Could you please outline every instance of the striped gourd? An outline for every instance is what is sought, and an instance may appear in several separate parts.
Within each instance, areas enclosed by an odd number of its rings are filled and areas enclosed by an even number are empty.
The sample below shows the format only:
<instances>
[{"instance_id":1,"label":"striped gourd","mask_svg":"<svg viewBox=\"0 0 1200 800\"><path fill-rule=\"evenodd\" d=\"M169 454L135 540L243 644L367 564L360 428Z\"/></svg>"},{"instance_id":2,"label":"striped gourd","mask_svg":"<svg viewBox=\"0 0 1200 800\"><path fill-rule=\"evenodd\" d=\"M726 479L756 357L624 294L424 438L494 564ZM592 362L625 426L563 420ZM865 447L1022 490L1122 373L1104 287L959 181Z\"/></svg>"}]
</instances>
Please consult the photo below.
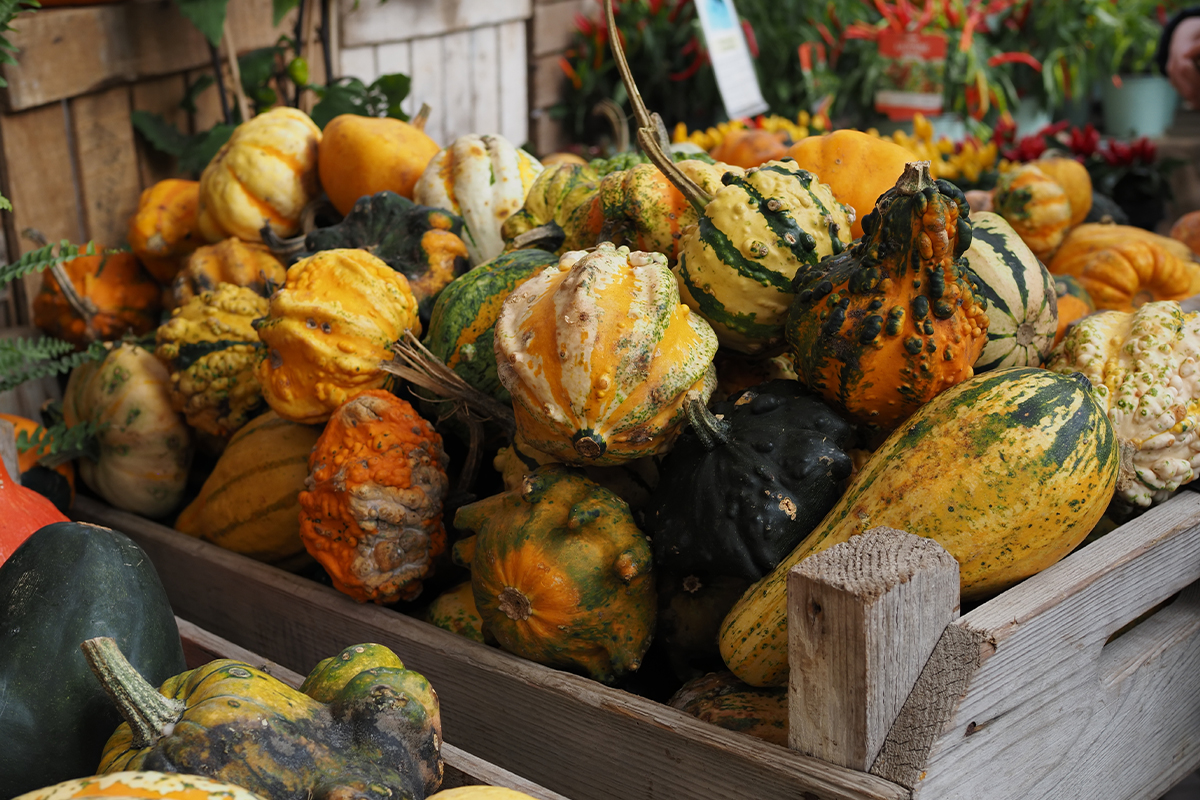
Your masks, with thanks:
<instances>
[{"instance_id":1,"label":"striped gourd","mask_svg":"<svg viewBox=\"0 0 1200 800\"><path fill-rule=\"evenodd\" d=\"M724 179L725 184L707 203L696 227L688 229L681 238L679 259L675 269L682 299L712 325L722 345L744 353L757 353L780 344L792 297L791 280L801 265L815 265L820 258L841 252L850 241L851 219L846 207L836 200L828 187L792 162L772 162L739 176L730 172Z\"/></svg>"},{"instance_id":2,"label":"striped gourd","mask_svg":"<svg viewBox=\"0 0 1200 800\"><path fill-rule=\"evenodd\" d=\"M434 156L414 188L414 200L420 205L446 209L463 218L463 237L472 267L484 263L498 255L505 249L501 229L504 221L523 206L528 191L543 168L539 161L501 136L469 134L461 137Z\"/></svg>"},{"instance_id":3,"label":"striped gourd","mask_svg":"<svg viewBox=\"0 0 1200 800\"><path fill-rule=\"evenodd\" d=\"M1000 215L990 212L975 212L971 217L973 234L970 247L965 253L971 270L977 278L979 296L983 298L988 319L987 342L973 367L976 373L1003 367L1018 366L1040 366L1053 344L1057 327L1057 301L1053 278L1008 222Z\"/></svg>"},{"instance_id":4,"label":"striped gourd","mask_svg":"<svg viewBox=\"0 0 1200 800\"><path fill-rule=\"evenodd\" d=\"M262 561L277 561L304 551L299 534L299 495L308 474L308 457L321 432L319 427L301 424L282 419L271 410L253 419L234 434L196 499L181 512L174 525L177 530Z\"/></svg>"},{"instance_id":5,"label":"striped gourd","mask_svg":"<svg viewBox=\"0 0 1200 800\"><path fill-rule=\"evenodd\" d=\"M888 526L937 540L959 561L962 598L970 600L991 595L1055 563L1079 544L1103 514L1115 491L1120 455L1114 428L1083 377L1059 375L1042 369L1024 367L995 370L960 383L925 405L889 436L859 472L842 499L807 538L766 577L748 589L723 622L720 634L721 655L734 674L752 685L774 685L787 682L787 574L800 560L874 527Z\"/></svg>"},{"instance_id":6,"label":"striped gourd","mask_svg":"<svg viewBox=\"0 0 1200 800\"><path fill-rule=\"evenodd\" d=\"M442 290L432 310L429 328L422 344L475 388L507 404L511 398L497 377L493 340L494 328L501 306L510 293L538 271L558 262L558 257L545 251L533 249L505 253L461 275Z\"/></svg>"},{"instance_id":7,"label":"striped gourd","mask_svg":"<svg viewBox=\"0 0 1200 800\"><path fill-rule=\"evenodd\" d=\"M662 254L635 252L602 242L593 253L574 251L563 256L557 269L547 269L530 279L508 296L495 327L495 353L501 382L512 396L518 432L530 445L565 462L581 464L618 464L661 452L669 446L684 419L684 401L691 395L706 401L717 384L713 360L717 347L716 336L706 322L679 302L679 290Z\"/></svg>"}]
</instances>

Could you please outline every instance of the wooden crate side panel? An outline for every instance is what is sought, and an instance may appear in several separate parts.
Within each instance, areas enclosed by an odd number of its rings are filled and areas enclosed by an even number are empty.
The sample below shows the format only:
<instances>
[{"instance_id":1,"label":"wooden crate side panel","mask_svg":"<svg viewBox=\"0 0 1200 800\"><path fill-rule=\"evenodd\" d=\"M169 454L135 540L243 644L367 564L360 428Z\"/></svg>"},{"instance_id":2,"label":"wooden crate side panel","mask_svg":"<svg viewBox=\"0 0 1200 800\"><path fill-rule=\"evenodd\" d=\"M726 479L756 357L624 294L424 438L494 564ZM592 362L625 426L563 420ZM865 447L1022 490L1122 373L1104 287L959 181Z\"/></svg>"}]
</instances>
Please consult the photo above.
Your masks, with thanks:
<instances>
[{"instance_id":1,"label":"wooden crate side panel","mask_svg":"<svg viewBox=\"0 0 1200 800\"><path fill-rule=\"evenodd\" d=\"M498 36L495 26L479 28L471 31L470 75L472 123L470 132L481 134L500 134L500 117L499 102L500 98ZM514 143L518 146L522 143L518 141Z\"/></svg>"},{"instance_id":2,"label":"wooden crate side panel","mask_svg":"<svg viewBox=\"0 0 1200 800\"><path fill-rule=\"evenodd\" d=\"M527 20L533 12L530 0L456 0L452 2L429 2L425 0L390 0L386 3L367 3L354 0L340 0L341 47L350 47L435 36L517 20Z\"/></svg>"},{"instance_id":3,"label":"wooden crate side panel","mask_svg":"<svg viewBox=\"0 0 1200 800\"><path fill-rule=\"evenodd\" d=\"M498 26L499 62L498 66L500 133L519 147L529 141L529 110L528 96L529 73L526 43L526 26L524 22L516 21Z\"/></svg>"},{"instance_id":4,"label":"wooden crate side panel","mask_svg":"<svg viewBox=\"0 0 1200 800\"><path fill-rule=\"evenodd\" d=\"M466 750L576 800L648 800L666 797L732 797L753 796L800 800L902 800L909 795L903 788L873 776L838 768L753 738L711 726L674 709L519 659L385 609L356 603L332 590L82 497L74 508L77 517L113 527L133 537L153 560L177 613L297 672L306 672L319 660L355 642L377 641L393 648L407 664L427 676L440 693L446 737Z\"/></svg>"},{"instance_id":5,"label":"wooden crate side panel","mask_svg":"<svg viewBox=\"0 0 1200 800\"><path fill-rule=\"evenodd\" d=\"M190 130L189 114L179 105L186 92L187 84L183 74L169 76L140 82L132 87L132 109L158 114L169 124L186 133ZM144 190L158 181L177 176L178 172L175 158L157 150L134 130L134 135L138 166L140 187Z\"/></svg>"},{"instance_id":6,"label":"wooden crate side panel","mask_svg":"<svg viewBox=\"0 0 1200 800\"><path fill-rule=\"evenodd\" d=\"M375 59L378 75L401 74L412 76L412 47L410 42L405 41L380 45L375 48ZM410 87L409 95L401 102L402 109L411 117L417 113L419 106L414 105L413 94Z\"/></svg>"},{"instance_id":7,"label":"wooden crate side panel","mask_svg":"<svg viewBox=\"0 0 1200 800\"><path fill-rule=\"evenodd\" d=\"M413 109L419 109L423 103L430 105L431 111L425 126L424 130L434 141L443 146L449 144L445 132L445 125L447 101L444 92L444 79L442 46L444 41L439 36L411 41L412 79L412 88L410 94Z\"/></svg>"},{"instance_id":8,"label":"wooden crate side panel","mask_svg":"<svg viewBox=\"0 0 1200 800\"><path fill-rule=\"evenodd\" d=\"M139 173L133 127L130 120L131 90L126 86L119 86L106 91L73 99L70 103L79 183L82 197L86 237L105 247L116 247L126 244L129 219L136 210L140 189Z\"/></svg>"},{"instance_id":9,"label":"wooden crate side panel","mask_svg":"<svg viewBox=\"0 0 1200 800\"><path fill-rule=\"evenodd\" d=\"M1200 744L1185 737L1169 748L1156 732L1162 715L1179 714L1194 737L1200 715L1200 671L1195 666L1198 650L1195 599L1182 599L1107 646L1105 642L1115 631L1200 578L1200 495L1185 492L964 616L956 623L983 641L979 668L932 750L914 797L938 798L955 796L1021 800L1062 796L1062 786L1091 785L1097 792L1078 796L1137 797L1164 767L1175 764L1185 772L1196 767ZM1142 654L1135 649L1157 630L1164 635L1162 647ZM1084 767L1099 751L1107 777L1093 775L1098 764ZM1184 730L1168 726L1170 736L1183 736ZM1145 663L1137 670L1128 668L1140 658Z\"/></svg>"},{"instance_id":10,"label":"wooden crate side panel","mask_svg":"<svg viewBox=\"0 0 1200 800\"><path fill-rule=\"evenodd\" d=\"M472 31L461 31L442 36L443 94L443 127L444 145L448 146L459 137L473 132L474 116L472 107L473 95L471 80Z\"/></svg>"}]
</instances>

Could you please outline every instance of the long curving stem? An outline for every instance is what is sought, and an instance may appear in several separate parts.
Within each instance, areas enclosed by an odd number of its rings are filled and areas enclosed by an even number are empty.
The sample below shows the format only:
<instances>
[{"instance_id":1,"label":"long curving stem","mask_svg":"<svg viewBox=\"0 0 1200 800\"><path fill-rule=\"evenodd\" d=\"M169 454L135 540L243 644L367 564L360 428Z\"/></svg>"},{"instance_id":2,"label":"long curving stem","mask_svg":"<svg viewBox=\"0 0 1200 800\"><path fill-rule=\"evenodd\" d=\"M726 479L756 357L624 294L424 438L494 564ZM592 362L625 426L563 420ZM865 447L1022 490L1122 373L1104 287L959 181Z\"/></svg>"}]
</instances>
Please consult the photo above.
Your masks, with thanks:
<instances>
[{"instance_id":1,"label":"long curving stem","mask_svg":"<svg viewBox=\"0 0 1200 800\"><path fill-rule=\"evenodd\" d=\"M131 746L136 749L148 747L167 735L167 731L181 719L185 709L185 703L161 694L143 678L124 656L114 639L107 637L98 637L82 642L81 648L91 669L121 714L130 726L132 734Z\"/></svg>"},{"instance_id":2,"label":"long curving stem","mask_svg":"<svg viewBox=\"0 0 1200 800\"><path fill-rule=\"evenodd\" d=\"M610 48L630 100L638 126L637 137L639 144L646 155L698 211L702 212L713 197L683 173L669 156L670 144L663 121L656 113L652 114L646 107L631 73L622 47L614 13L613 0L605 0L606 15L609 32Z\"/></svg>"}]
</instances>

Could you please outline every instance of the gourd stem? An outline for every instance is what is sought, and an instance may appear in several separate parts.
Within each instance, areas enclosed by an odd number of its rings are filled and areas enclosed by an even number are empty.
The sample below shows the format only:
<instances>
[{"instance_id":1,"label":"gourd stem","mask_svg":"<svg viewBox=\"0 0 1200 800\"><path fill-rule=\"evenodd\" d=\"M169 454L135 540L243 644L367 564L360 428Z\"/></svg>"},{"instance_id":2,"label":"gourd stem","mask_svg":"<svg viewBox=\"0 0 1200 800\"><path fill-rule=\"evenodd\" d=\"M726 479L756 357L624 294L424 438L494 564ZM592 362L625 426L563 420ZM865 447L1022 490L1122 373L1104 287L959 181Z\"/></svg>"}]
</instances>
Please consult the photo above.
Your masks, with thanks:
<instances>
[{"instance_id":1,"label":"gourd stem","mask_svg":"<svg viewBox=\"0 0 1200 800\"><path fill-rule=\"evenodd\" d=\"M424 131L424 128L432 111L431 106L427 103L423 103L415 116L412 120L411 124L419 130Z\"/></svg>"},{"instance_id":2,"label":"gourd stem","mask_svg":"<svg viewBox=\"0 0 1200 800\"><path fill-rule=\"evenodd\" d=\"M628 95L638 123L637 138L640 146L646 155L697 210L702 213L712 197L680 170L669 155L670 143L662 119L656 114L651 114L646 107L630 71L621 43L619 30L616 26L612 0L605 0L606 15L609 33L610 48Z\"/></svg>"},{"instance_id":3,"label":"gourd stem","mask_svg":"<svg viewBox=\"0 0 1200 800\"><path fill-rule=\"evenodd\" d=\"M691 397L685 401L685 412L692 427L705 449L711 451L729 442L731 427L730 423L716 417L707 407L703 401L695 397Z\"/></svg>"},{"instance_id":4,"label":"gourd stem","mask_svg":"<svg viewBox=\"0 0 1200 800\"><path fill-rule=\"evenodd\" d=\"M131 748L141 749L151 746L164 736L181 718L186 707L183 702L163 696L140 675L120 650L115 640L109 637L96 637L83 642L81 648L90 667L102 686L131 728L132 735Z\"/></svg>"},{"instance_id":5,"label":"gourd stem","mask_svg":"<svg viewBox=\"0 0 1200 800\"><path fill-rule=\"evenodd\" d=\"M98 310L95 305L90 299L80 295L62 263L54 263L49 268L50 272L58 283L64 298L75 313L84 321L86 336L89 341L96 339L93 322Z\"/></svg>"},{"instance_id":6,"label":"gourd stem","mask_svg":"<svg viewBox=\"0 0 1200 800\"><path fill-rule=\"evenodd\" d=\"M930 161L915 161L906 163L904 171L898 180L895 188L899 193L911 196L935 185L930 173Z\"/></svg>"},{"instance_id":7,"label":"gourd stem","mask_svg":"<svg viewBox=\"0 0 1200 800\"><path fill-rule=\"evenodd\" d=\"M306 235L302 233L294 237L285 239L276 234L269 224L265 224L259 231L263 244L267 246L273 255L286 265L295 260L298 255L304 251Z\"/></svg>"},{"instance_id":8,"label":"gourd stem","mask_svg":"<svg viewBox=\"0 0 1200 800\"><path fill-rule=\"evenodd\" d=\"M230 72L234 95L241 122L247 122L251 116L250 105L242 84L240 69L236 48L232 39L229 20L227 15L223 27L223 41Z\"/></svg>"}]
</instances>

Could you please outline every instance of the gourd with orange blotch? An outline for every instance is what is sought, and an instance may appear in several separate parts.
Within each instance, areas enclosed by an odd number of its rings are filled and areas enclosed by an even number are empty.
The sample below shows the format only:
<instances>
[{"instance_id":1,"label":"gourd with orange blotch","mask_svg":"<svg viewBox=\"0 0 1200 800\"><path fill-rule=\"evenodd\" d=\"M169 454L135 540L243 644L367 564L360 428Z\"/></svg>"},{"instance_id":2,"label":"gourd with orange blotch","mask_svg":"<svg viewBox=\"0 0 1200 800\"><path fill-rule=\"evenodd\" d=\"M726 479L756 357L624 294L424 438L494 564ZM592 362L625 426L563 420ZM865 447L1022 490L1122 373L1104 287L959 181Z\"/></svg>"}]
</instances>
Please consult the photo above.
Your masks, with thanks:
<instances>
[{"instance_id":1,"label":"gourd with orange blotch","mask_svg":"<svg viewBox=\"0 0 1200 800\"><path fill-rule=\"evenodd\" d=\"M792 288L796 294L786 328L797 373L807 385L856 422L888 432L938 393L972 376L974 364L987 342L988 321L981 298L976 295L964 255L971 243L972 229L964 196L954 185L930 178L928 162L913 162L864 221L865 236L843 253L797 272Z\"/></svg>"},{"instance_id":2,"label":"gourd with orange blotch","mask_svg":"<svg viewBox=\"0 0 1200 800\"><path fill-rule=\"evenodd\" d=\"M744 168L752 168L772 160L779 160L787 156L788 145L785 143L786 133L782 131L770 131L760 128L742 128L730 130L716 147L709 153L715 161Z\"/></svg>"},{"instance_id":3,"label":"gourd with orange blotch","mask_svg":"<svg viewBox=\"0 0 1200 800\"><path fill-rule=\"evenodd\" d=\"M33 320L35 325L46 334L69 341L81 349L94 340L113 341L128 333L140 336L154 329L158 325L161 308L161 288L130 252L101 252L98 246L96 255L81 255L62 264L60 274L65 273L82 303L82 308L76 306L64 292L52 269L44 272L42 285L33 302Z\"/></svg>"},{"instance_id":4,"label":"gourd with orange blotch","mask_svg":"<svg viewBox=\"0 0 1200 800\"><path fill-rule=\"evenodd\" d=\"M337 589L361 602L389 603L417 598L422 589L422 581L432 573L435 558L445 550L447 540L441 512L448 489L447 460L440 435L404 401L381 389L363 392L335 411L309 457L310 473L300 497L300 534L307 550L326 569Z\"/></svg>"},{"instance_id":5,"label":"gourd with orange blotch","mask_svg":"<svg viewBox=\"0 0 1200 800\"><path fill-rule=\"evenodd\" d=\"M204 291L214 291L221 282L249 288L265 298L283 284L286 276L286 268L267 246L257 242L245 242L233 236L217 243L199 247L184 260L184 266L176 276L172 286L173 298L176 306L181 306Z\"/></svg>"},{"instance_id":6,"label":"gourd with orange blotch","mask_svg":"<svg viewBox=\"0 0 1200 800\"><path fill-rule=\"evenodd\" d=\"M1033 163L1019 165L1001 175L993 195L994 210L1005 218L1042 262L1047 264L1062 242L1071 224L1072 210L1067 194L1061 186Z\"/></svg>"},{"instance_id":7,"label":"gourd with orange blotch","mask_svg":"<svg viewBox=\"0 0 1200 800\"><path fill-rule=\"evenodd\" d=\"M512 396L517 429L528 444L561 460L581 464L617 464L666 451L684 421L683 404L690 395L706 401L717 384L713 360L718 342L709 324L680 303L678 286L662 254L635 252L603 242L592 252L576 251L563 255L557 268L548 268L519 286L505 302L495 326L494 343L499 379Z\"/></svg>"},{"instance_id":8,"label":"gourd with orange blotch","mask_svg":"<svg viewBox=\"0 0 1200 800\"><path fill-rule=\"evenodd\" d=\"M199 186L197 181L178 179L165 179L147 188L141 193L137 211L129 220L128 239L132 252L159 283L169 286L183 264L183 259L204 242L198 226Z\"/></svg>"}]
</instances>

